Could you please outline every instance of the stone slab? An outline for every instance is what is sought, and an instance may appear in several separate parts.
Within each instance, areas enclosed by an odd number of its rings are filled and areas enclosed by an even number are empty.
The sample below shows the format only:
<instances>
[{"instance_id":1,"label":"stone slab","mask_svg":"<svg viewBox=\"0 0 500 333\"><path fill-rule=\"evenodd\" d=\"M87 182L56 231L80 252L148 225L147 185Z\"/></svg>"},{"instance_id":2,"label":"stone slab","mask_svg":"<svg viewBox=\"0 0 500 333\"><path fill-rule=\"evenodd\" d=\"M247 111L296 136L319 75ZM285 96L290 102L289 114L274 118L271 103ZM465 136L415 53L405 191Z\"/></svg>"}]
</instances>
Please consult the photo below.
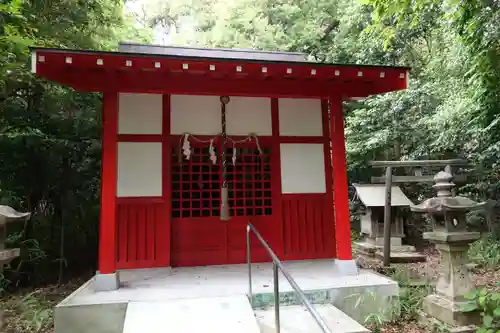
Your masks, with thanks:
<instances>
[{"instance_id":1,"label":"stone slab","mask_svg":"<svg viewBox=\"0 0 500 333\"><path fill-rule=\"evenodd\" d=\"M162 333L166 332L185 333L201 332L208 333L260 333L259 327L247 297L243 295L236 296L177 300L163 302L133 302L129 303L126 314L123 333Z\"/></svg>"},{"instance_id":2,"label":"stone slab","mask_svg":"<svg viewBox=\"0 0 500 333\"><path fill-rule=\"evenodd\" d=\"M472 324L480 324L480 318L478 313L464 312L461 311L461 303L451 301L435 295L429 295L422 301L422 310L439 321L452 326L466 326Z\"/></svg>"},{"instance_id":3,"label":"stone slab","mask_svg":"<svg viewBox=\"0 0 500 333\"><path fill-rule=\"evenodd\" d=\"M419 253L397 252L391 252L390 255L390 262L395 264L400 263L412 263L425 262L427 259L425 255ZM384 256L383 252L379 251L375 252L375 257L380 260L383 260Z\"/></svg>"},{"instance_id":4,"label":"stone slab","mask_svg":"<svg viewBox=\"0 0 500 333\"><path fill-rule=\"evenodd\" d=\"M419 325L426 328L431 332L433 331L439 333L476 333L479 327L474 325L462 326L451 326L440 321L428 315L422 311L418 311L418 319Z\"/></svg>"},{"instance_id":5,"label":"stone slab","mask_svg":"<svg viewBox=\"0 0 500 333\"><path fill-rule=\"evenodd\" d=\"M357 248L358 249L367 252L371 252L375 253L377 251L382 251L384 246L380 246L372 244L368 242L358 242L354 244ZM391 245L391 252L416 252L416 248L414 246L410 245L401 245L397 246Z\"/></svg>"},{"instance_id":6,"label":"stone slab","mask_svg":"<svg viewBox=\"0 0 500 333\"><path fill-rule=\"evenodd\" d=\"M0 265L4 265L8 264L14 259L20 256L20 249L18 248L14 248L12 249L8 249L0 250Z\"/></svg>"},{"instance_id":7,"label":"stone slab","mask_svg":"<svg viewBox=\"0 0 500 333\"><path fill-rule=\"evenodd\" d=\"M280 307L280 321L281 333L321 333L321 330L311 314L305 307L297 305ZM326 324L331 331L337 333L364 333L371 332L337 308L329 304L324 305L316 305L315 308ZM275 311L273 307L267 310L256 310L255 313L257 320L261 328L262 333L276 333L275 322Z\"/></svg>"},{"instance_id":8,"label":"stone slab","mask_svg":"<svg viewBox=\"0 0 500 333\"><path fill-rule=\"evenodd\" d=\"M470 243L480 238L480 232L452 232L436 231L431 232L427 232L423 233L423 238L432 241L436 242L459 243L459 242Z\"/></svg>"}]
</instances>

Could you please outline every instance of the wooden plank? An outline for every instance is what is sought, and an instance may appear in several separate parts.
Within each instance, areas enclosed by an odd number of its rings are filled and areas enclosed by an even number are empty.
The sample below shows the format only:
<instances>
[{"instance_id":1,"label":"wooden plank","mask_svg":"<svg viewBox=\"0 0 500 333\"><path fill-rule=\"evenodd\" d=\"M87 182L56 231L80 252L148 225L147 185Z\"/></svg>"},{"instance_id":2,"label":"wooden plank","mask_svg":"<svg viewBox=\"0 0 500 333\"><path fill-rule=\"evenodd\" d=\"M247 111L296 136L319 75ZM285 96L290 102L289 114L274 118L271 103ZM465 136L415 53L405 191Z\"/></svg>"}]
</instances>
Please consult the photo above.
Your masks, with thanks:
<instances>
[{"instance_id":1,"label":"wooden plank","mask_svg":"<svg viewBox=\"0 0 500 333\"><path fill-rule=\"evenodd\" d=\"M393 179L392 172L392 167L390 166L386 168L385 195L384 221L384 246L383 250L384 256L383 263L385 267L390 266L390 252L391 230L391 209L392 177Z\"/></svg>"},{"instance_id":2,"label":"wooden plank","mask_svg":"<svg viewBox=\"0 0 500 333\"><path fill-rule=\"evenodd\" d=\"M433 183L434 175L424 175L420 176L392 176L392 183L416 183L414 182L423 183ZM386 177L384 176L371 176L371 182L376 184L380 184L385 183ZM456 175L452 182L456 183L465 183L467 180L467 175L461 174L463 175Z\"/></svg>"},{"instance_id":3,"label":"wooden plank","mask_svg":"<svg viewBox=\"0 0 500 333\"><path fill-rule=\"evenodd\" d=\"M445 166L449 165L456 166L467 166L469 165L468 161L460 159L451 159L449 160L419 160L397 161L372 161L368 163L370 167L371 166L375 168L396 167L422 167Z\"/></svg>"}]
</instances>

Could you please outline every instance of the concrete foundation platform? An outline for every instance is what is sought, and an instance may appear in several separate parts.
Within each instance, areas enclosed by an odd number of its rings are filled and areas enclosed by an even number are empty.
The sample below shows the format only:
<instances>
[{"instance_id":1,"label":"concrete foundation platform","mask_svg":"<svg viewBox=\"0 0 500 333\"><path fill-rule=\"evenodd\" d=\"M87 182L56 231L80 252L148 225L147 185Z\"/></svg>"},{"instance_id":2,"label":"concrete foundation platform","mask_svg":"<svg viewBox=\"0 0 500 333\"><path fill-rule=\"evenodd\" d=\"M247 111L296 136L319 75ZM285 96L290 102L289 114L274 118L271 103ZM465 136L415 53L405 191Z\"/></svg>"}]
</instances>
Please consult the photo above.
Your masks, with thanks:
<instances>
[{"instance_id":1,"label":"concrete foundation platform","mask_svg":"<svg viewBox=\"0 0 500 333\"><path fill-rule=\"evenodd\" d=\"M161 302L175 300L247 295L249 290L247 265L238 265L136 270L120 271L120 289L112 291L94 291L94 277L59 304L55 310L55 333L122 333L128 306L132 302ZM396 282L381 275L361 269L357 276L338 276L335 269L333 260L314 260L306 261L285 262L284 266L313 304L331 304L361 324L369 314L396 306L400 288ZM254 309L267 309L274 303L272 263L252 264L252 285L253 291L252 304ZM280 273L279 278L280 301L281 305L298 305L300 301L286 279Z\"/></svg>"}]
</instances>

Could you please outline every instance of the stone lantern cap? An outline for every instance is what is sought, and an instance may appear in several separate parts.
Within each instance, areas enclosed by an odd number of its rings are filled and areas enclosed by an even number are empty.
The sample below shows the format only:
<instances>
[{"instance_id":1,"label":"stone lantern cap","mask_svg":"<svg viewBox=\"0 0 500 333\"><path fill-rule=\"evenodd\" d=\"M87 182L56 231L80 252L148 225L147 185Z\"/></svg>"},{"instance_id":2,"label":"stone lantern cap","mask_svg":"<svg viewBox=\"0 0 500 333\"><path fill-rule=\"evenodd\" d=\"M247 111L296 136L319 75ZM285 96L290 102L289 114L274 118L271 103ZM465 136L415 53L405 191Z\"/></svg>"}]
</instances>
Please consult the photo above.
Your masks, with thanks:
<instances>
[{"instance_id":1,"label":"stone lantern cap","mask_svg":"<svg viewBox=\"0 0 500 333\"><path fill-rule=\"evenodd\" d=\"M452 196L451 190L456 186L452 181L453 177L449 172L441 171L435 175L433 180L435 184L433 186L437 193L435 197L428 199L421 203L416 205L411 205L410 209L415 212L424 213L439 213L447 211L459 211L464 212L484 209L487 203L483 202L479 203L466 197L458 196Z\"/></svg>"},{"instance_id":2,"label":"stone lantern cap","mask_svg":"<svg viewBox=\"0 0 500 333\"><path fill-rule=\"evenodd\" d=\"M17 211L11 207L10 206L0 205L0 226L6 224L4 223L10 222L16 220L22 220L26 219L30 217L30 213L22 213Z\"/></svg>"}]
</instances>

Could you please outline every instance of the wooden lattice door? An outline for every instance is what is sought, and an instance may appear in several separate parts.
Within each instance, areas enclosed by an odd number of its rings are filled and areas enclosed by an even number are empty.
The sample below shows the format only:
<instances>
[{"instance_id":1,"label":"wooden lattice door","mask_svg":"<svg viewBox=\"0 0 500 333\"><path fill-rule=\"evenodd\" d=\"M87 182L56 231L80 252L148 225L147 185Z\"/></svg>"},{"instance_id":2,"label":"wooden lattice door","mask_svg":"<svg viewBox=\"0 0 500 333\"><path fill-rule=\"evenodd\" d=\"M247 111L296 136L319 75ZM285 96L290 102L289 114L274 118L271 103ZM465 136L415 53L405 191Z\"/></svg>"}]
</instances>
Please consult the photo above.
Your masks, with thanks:
<instances>
[{"instance_id":1,"label":"wooden lattice door","mask_svg":"<svg viewBox=\"0 0 500 333\"><path fill-rule=\"evenodd\" d=\"M210 152L207 144L193 143L190 160L180 159L178 150L172 150L172 173L171 177L172 199L172 265L183 266L240 263L245 261L245 230L248 220L257 225L264 234L271 224L273 212L273 199L271 169L271 149L265 146L258 148L254 142L236 146L236 150L230 145L226 150L227 166L227 180L229 192L230 221L220 221L221 190L221 156L219 146L214 149L218 160L215 164L210 159ZM256 260L264 260L264 255L255 240Z\"/></svg>"}]
</instances>

